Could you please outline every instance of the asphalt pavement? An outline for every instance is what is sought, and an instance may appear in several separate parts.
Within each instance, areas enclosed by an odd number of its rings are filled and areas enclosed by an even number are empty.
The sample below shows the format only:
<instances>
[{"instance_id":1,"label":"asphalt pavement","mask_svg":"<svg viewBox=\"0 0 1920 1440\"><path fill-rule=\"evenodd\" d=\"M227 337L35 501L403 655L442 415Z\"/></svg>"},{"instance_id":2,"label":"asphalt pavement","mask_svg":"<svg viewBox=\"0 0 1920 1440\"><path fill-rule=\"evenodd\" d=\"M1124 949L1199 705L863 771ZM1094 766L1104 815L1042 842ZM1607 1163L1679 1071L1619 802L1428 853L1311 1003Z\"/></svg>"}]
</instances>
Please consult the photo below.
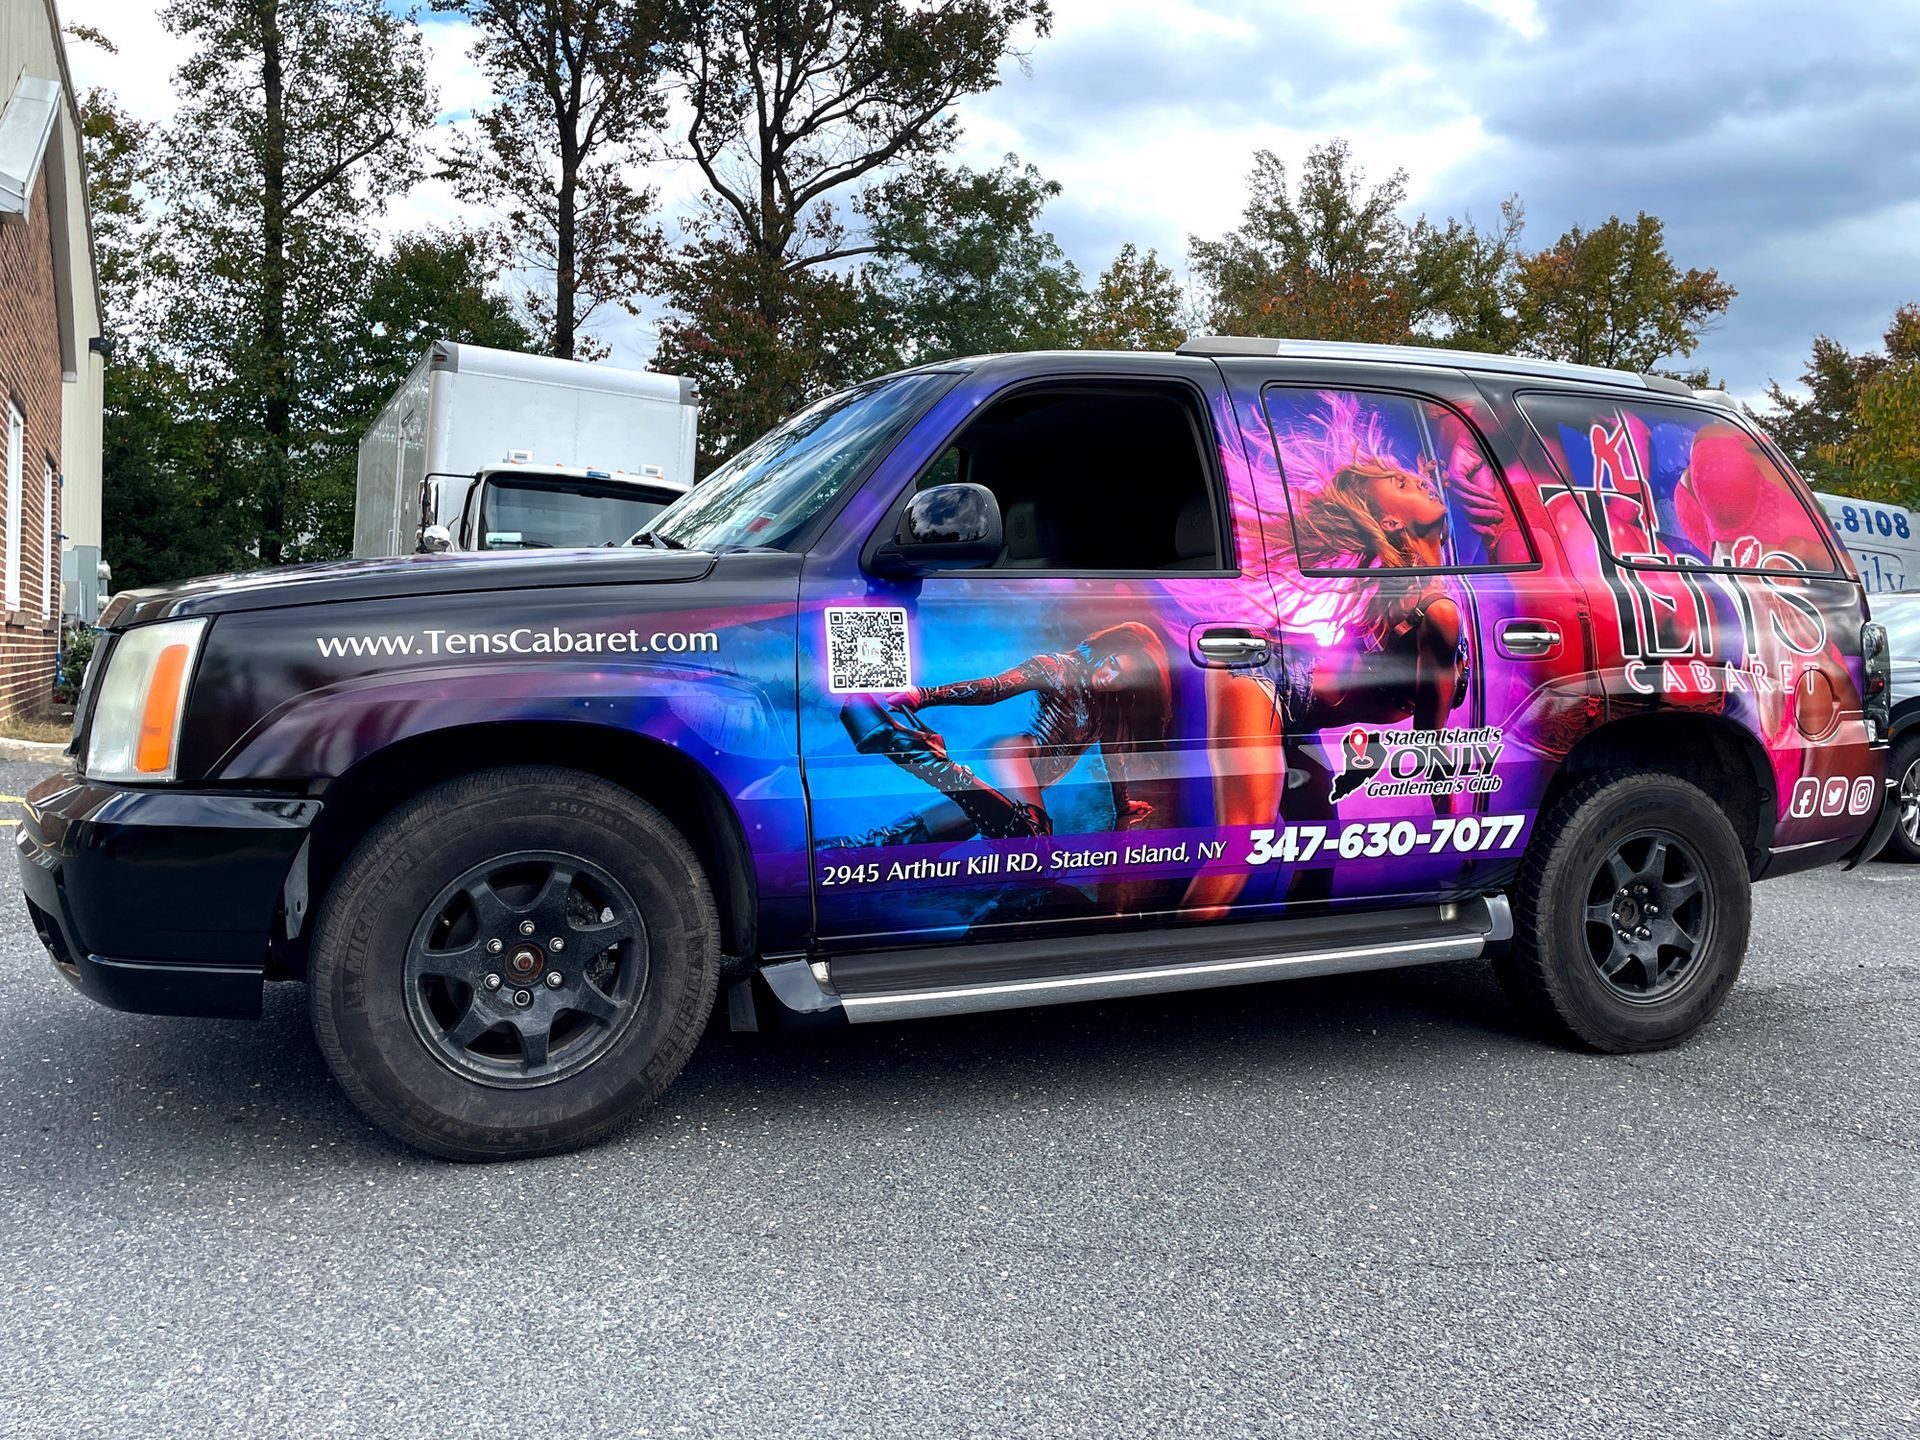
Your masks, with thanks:
<instances>
[{"instance_id":1,"label":"asphalt pavement","mask_svg":"<svg viewBox=\"0 0 1920 1440\"><path fill-rule=\"evenodd\" d=\"M1920 1436L1920 870L1880 864L1763 884L1747 970L1717 1022L1685 1049L1633 1060L1570 1054L1521 1033L1480 963L799 1036L710 1034L664 1105L624 1138L588 1153L503 1167L456 1167L414 1156L371 1131L332 1086L308 1030L302 987L274 987L257 1025L111 1014L73 995L46 962L8 877L0 910L0 1436L607 1436ZM37 772L0 765L0 793L19 796Z\"/></svg>"}]
</instances>

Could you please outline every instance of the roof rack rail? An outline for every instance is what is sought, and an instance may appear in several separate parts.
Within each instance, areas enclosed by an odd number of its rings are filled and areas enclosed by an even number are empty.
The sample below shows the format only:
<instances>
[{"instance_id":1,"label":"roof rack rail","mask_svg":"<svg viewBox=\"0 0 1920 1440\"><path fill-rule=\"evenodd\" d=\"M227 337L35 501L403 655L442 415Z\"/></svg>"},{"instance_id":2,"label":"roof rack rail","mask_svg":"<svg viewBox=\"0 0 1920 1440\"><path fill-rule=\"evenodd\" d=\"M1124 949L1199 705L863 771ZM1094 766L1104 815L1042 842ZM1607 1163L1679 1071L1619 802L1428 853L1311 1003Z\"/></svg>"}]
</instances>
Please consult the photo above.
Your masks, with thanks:
<instances>
[{"instance_id":1,"label":"roof rack rail","mask_svg":"<svg viewBox=\"0 0 1920 1440\"><path fill-rule=\"evenodd\" d=\"M1692 391L1682 382L1625 370L1524 357L1423 346L1304 340L1271 337L1195 336L1179 346L1176 354L1214 358L1243 357L1349 361L1420 366L1573 380L1639 390L1653 390L1691 395Z\"/></svg>"}]
</instances>

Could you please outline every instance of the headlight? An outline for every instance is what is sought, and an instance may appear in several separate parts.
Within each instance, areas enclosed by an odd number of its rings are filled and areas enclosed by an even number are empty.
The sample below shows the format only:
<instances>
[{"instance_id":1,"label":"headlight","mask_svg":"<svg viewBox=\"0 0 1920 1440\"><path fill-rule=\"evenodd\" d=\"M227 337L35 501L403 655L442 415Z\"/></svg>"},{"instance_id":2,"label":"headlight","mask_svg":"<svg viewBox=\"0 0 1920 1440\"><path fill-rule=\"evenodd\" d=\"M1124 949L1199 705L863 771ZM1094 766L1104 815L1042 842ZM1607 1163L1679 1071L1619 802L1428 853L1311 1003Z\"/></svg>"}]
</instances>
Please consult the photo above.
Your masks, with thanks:
<instances>
[{"instance_id":1,"label":"headlight","mask_svg":"<svg viewBox=\"0 0 1920 1440\"><path fill-rule=\"evenodd\" d=\"M91 716L86 771L89 779L108 780L167 781L175 777L179 733L192 669L208 622L204 617L151 624L122 633L112 647Z\"/></svg>"}]
</instances>

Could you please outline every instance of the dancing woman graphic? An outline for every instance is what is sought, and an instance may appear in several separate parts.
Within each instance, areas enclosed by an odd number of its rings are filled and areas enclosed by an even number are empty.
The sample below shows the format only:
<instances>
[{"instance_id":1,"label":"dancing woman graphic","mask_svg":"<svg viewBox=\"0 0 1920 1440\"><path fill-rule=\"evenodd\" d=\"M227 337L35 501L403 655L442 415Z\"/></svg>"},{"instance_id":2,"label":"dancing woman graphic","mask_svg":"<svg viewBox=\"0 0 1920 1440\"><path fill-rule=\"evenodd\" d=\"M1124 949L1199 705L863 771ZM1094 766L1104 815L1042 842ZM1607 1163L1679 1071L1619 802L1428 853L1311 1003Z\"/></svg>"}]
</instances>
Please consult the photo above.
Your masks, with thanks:
<instances>
[{"instance_id":1,"label":"dancing woman graphic","mask_svg":"<svg viewBox=\"0 0 1920 1440\"><path fill-rule=\"evenodd\" d=\"M1128 770L1134 749L1164 743L1171 725L1171 684L1164 645L1148 626L1130 622L1099 630L1069 651L1036 655L997 675L898 692L878 701L864 696L844 704L841 718L860 753L884 755L946 797L866 833L822 841L825 846L865 846L965 839L976 834L996 839L1050 835L1054 828L1045 793L1097 745L1108 778L1116 828L1136 828L1147 821L1152 808L1129 795ZM944 736L919 720L920 710L949 705L993 705L1027 693L1034 697L1028 725L989 743L979 770L950 757Z\"/></svg>"}]
</instances>

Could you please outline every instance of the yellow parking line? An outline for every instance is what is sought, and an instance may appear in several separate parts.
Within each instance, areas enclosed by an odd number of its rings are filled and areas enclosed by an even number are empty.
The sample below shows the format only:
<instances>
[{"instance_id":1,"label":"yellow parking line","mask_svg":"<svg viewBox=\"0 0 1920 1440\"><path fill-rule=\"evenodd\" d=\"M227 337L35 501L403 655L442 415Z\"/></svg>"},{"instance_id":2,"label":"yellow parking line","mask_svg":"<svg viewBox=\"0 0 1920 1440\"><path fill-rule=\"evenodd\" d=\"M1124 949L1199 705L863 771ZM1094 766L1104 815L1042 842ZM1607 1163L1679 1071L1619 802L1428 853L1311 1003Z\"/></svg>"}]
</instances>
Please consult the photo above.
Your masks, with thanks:
<instances>
[{"instance_id":1,"label":"yellow parking line","mask_svg":"<svg viewBox=\"0 0 1920 1440\"><path fill-rule=\"evenodd\" d=\"M24 803L24 797L8 795L0 795L0 802L19 803Z\"/></svg>"},{"instance_id":2,"label":"yellow parking line","mask_svg":"<svg viewBox=\"0 0 1920 1440\"><path fill-rule=\"evenodd\" d=\"M0 820L0 827L7 827L18 826L21 822L18 818L14 819Z\"/></svg>"}]
</instances>

